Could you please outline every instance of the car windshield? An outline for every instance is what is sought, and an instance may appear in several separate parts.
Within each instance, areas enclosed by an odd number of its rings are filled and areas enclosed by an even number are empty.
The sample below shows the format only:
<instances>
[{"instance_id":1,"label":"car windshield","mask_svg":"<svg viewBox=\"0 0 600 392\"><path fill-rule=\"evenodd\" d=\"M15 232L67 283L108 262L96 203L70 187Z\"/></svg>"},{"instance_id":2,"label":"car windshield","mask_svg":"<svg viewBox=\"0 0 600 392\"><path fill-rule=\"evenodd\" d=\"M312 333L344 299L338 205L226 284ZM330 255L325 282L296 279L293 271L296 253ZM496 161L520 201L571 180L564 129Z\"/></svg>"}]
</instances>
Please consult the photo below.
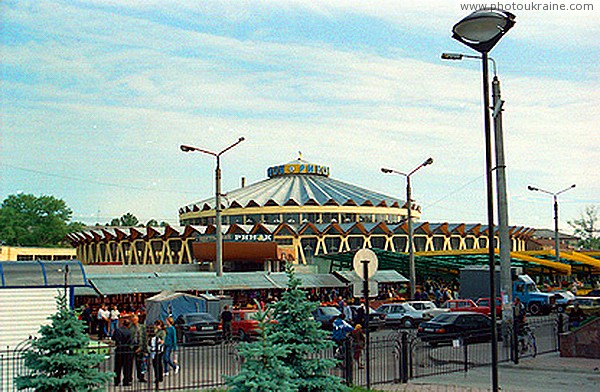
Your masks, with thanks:
<instances>
[{"instance_id":1,"label":"car windshield","mask_svg":"<svg viewBox=\"0 0 600 392\"><path fill-rule=\"evenodd\" d=\"M321 309L324 314L328 315L332 315L332 316L340 314L340 311L337 309L333 307L322 307Z\"/></svg>"},{"instance_id":2,"label":"car windshield","mask_svg":"<svg viewBox=\"0 0 600 392\"><path fill-rule=\"evenodd\" d=\"M530 283L532 284L527 284L527 290L530 292L540 292L540 291L534 283Z\"/></svg>"},{"instance_id":3,"label":"car windshield","mask_svg":"<svg viewBox=\"0 0 600 392\"><path fill-rule=\"evenodd\" d=\"M209 322L216 321L210 314L206 313L200 313L198 314L191 314L186 316L185 319L187 323L191 324L203 322Z\"/></svg>"},{"instance_id":4,"label":"car windshield","mask_svg":"<svg viewBox=\"0 0 600 392\"><path fill-rule=\"evenodd\" d=\"M445 314L441 314L432 319L431 322L441 322L445 323L452 322L458 317L456 314L452 314L444 313Z\"/></svg>"}]
</instances>

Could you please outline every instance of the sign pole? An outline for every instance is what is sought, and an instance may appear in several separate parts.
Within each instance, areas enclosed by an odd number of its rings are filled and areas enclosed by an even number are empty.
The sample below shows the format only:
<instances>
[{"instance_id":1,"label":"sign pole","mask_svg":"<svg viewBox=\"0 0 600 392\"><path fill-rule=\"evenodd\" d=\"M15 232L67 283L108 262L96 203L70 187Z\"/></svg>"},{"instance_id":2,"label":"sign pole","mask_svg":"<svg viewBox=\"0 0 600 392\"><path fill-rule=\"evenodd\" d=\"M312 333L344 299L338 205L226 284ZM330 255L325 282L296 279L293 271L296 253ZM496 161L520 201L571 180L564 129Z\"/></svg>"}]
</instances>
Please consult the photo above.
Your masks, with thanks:
<instances>
[{"instance_id":1,"label":"sign pole","mask_svg":"<svg viewBox=\"0 0 600 392\"><path fill-rule=\"evenodd\" d=\"M363 263L363 279L364 277L363 286L364 301L365 311L365 318L364 322L366 342L365 343L365 353L366 375L366 385L367 389L370 389L370 352L369 348L370 344L369 319L369 260L361 260L361 263Z\"/></svg>"},{"instance_id":2,"label":"sign pole","mask_svg":"<svg viewBox=\"0 0 600 392\"><path fill-rule=\"evenodd\" d=\"M376 255L372 250L365 248L356 252L353 259L354 270L357 276L363 280L363 293L365 309L365 313L364 328L366 329L365 334L365 345L366 379L366 383L367 389L370 389L370 344L369 321L369 279L374 276L378 268L378 260Z\"/></svg>"}]
</instances>

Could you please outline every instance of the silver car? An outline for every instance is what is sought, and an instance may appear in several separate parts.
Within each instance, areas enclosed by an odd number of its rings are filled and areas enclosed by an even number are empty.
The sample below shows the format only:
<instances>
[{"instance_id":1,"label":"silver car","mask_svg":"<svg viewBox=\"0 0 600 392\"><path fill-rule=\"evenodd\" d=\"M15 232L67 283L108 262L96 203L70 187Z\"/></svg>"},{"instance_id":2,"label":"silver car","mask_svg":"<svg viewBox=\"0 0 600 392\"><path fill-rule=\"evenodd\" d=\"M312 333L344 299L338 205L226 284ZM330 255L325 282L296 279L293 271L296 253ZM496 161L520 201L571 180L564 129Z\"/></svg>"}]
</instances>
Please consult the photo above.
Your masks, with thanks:
<instances>
[{"instance_id":1,"label":"silver car","mask_svg":"<svg viewBox=\"0 0 600 392\"><path fill-rule=\"evenodd\" d=\"M376 311L381 314L385 314L386 325L407 328L412 328L419 324L423 319L422 312L418 311L408 303L392 303L381 305Z\"/></svg>"},{"instance_id":2,"label":"silver car","mask_svg":"<svg viewBox=\"0 0 600 392\"><path fill-rule=\"evenodd\" d=\"M440 314L444 313L449 312L449 309L445 309L437 307L432 301L409 301L408 304L409 304L418 311L421 312L421 315L424 320L429 320L435 317Z\"/></svg>"}]
</instances>

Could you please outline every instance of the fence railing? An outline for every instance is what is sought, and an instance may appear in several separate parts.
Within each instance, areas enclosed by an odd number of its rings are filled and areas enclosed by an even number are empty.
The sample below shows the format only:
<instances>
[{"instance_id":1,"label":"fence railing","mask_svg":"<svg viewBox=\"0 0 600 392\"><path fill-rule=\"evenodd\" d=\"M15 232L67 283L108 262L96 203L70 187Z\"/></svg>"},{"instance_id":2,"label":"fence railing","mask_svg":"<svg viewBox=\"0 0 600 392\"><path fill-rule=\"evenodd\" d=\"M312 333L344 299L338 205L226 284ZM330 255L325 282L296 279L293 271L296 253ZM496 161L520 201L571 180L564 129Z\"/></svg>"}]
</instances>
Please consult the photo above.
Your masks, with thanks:
<instances>
[{"instance_id":1,"label":"fence railing","mask_svg":"<svg viewBox=\"0 0 600 392\"><path fill-rule=\"evenodd\" d=\"M338 358L338 365L330 372L340 377L348 384L363 386L367 384L366 362L369 361L369 385L406 382L411 379L452 372L466 372L473 367L490 365L491 361L491 345L489 341L489 330L467 334L448 335L438 341L422 338L414 331L400 330L384 330L371 335L368 360L364 350L357 362L353 357L354 351L353 342L348 339L341 354L334 349L312 354L318 358ZM178 347L174 358L179 368L177 372L171 368L168 375L159 376L167 369L157 366L157 357L153 360L151 356L137 356L127 352L129 369L123 369L120 377L107 384L106 391L113 392L124 390L131 391L151 391L156 390L171 391L222 387L225 383L224 376L233 376L240 371L242 360L238 353L238 343L224 343L220 344ZM500 362L516 361L520 358L558 350L558 333L565 330L564 321L556 317L530 319L528 324L536 345L535 352L528 346L522 346L523 342L510 325L499 327L498 357ZM0 391L15 391L13 377L25 374L29 371L24 365L23 353L30 348L28 344L9 351L0 351ZM115 372L117 359L115 348L106 346L103 351L105 358L99 365L99 371ZM129 380L123 375L131 370L131 385L124 389Z\"/></svg>"}]
</instances>

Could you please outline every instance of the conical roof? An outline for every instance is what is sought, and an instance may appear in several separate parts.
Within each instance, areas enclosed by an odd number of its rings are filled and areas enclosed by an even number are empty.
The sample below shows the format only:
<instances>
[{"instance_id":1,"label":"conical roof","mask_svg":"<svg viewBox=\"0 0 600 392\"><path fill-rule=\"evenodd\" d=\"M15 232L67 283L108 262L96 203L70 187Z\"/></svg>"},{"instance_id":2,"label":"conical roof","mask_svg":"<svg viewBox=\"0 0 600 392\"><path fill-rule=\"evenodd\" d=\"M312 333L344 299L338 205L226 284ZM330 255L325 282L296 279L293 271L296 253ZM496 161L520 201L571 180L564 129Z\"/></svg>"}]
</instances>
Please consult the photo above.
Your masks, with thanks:
<instances>
[{"instance_id":1,"label":"conical roof","mask_svg":"<svg viewBox=\"0 0 600 392\"><path fill-rule=\"evenodd\" d=\"M404 201L390 196L329 177L329 167L317 165L299 159L288 163L268 168L269 178L250 185L227 192L223 200L229 208L295 205L303 206L308 205L347 205L370 206L403 207ZM183 209L188 211L213 209L215 204L215 198L211 197L189 205Z\"/></svg>"}]
</instances>

